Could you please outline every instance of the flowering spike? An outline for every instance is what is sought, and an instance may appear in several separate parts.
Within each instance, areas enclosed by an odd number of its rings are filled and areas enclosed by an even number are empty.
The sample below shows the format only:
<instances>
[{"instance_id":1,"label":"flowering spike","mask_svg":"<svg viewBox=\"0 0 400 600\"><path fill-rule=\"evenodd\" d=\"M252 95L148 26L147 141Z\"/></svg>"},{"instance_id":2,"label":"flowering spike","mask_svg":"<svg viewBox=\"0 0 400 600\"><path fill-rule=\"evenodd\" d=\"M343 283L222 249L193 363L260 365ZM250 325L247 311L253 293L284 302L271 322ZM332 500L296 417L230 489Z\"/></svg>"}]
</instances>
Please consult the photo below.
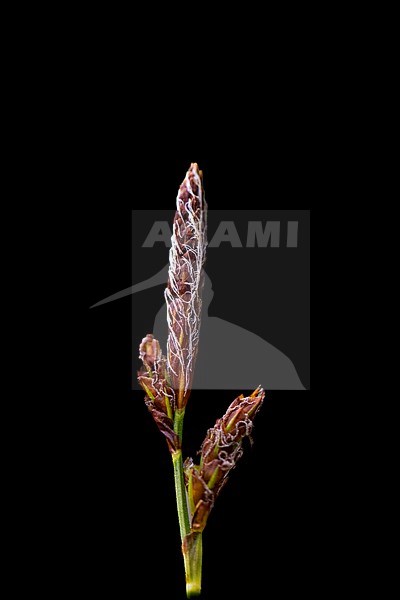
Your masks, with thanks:
<instances>
[{"instance_id":1,"label":"flowering spike","mask_svg":"<svg viewBox=\"0 0 400 600\"><path fill-rule=\"evenodd\" d=\"M260 386L252 395L246 398L242 394L231 405L224 416L218 420L213 428L209 430L201 448L201 466L197 468L189 458L185 463L185 471L189 500L192 510L192 521L191 526L192 532L202 532L205 527L210 513L214 505L215 500L228 480L228 477L243 453L242 444L244 438L251 436L255 417L262 406L265 396L264 391Z\"/></svg>"},{"instance_id":2,"label":"flowering spike","mask_svg":"<svg viewBox=\"0 0 400 600\"><path fill-rule=\"evenodd\" d=\"M169 377L177 399L177 408L181 409L185 407L190 394L198 348L202 302L201 297L203 282L202 272L207 244L207 211L201 173L196 162L192 164L180 188L177 199L177 211L174 220L168 284L165 294L168 310L168 326L169 330L167 352Z\"/></svg>"},{"instance_id":3,"label":"flowering spike","mask_svg":"<svg viewBox=\"0 0 400 600\"><path fill-rule=\"evenodd\" d=\"M160 431L166 438L169 449L171 453L176 452L180 447L179 439L174 430L174 417L176 406L174 392L168 384L167 380L166 365L166 359L162 355L160 343L150 334L142 340L140 347L140 357L144 366L138 374L138 380L146 395L146 404L156 423Z\"/></svg>"}]
</instances>

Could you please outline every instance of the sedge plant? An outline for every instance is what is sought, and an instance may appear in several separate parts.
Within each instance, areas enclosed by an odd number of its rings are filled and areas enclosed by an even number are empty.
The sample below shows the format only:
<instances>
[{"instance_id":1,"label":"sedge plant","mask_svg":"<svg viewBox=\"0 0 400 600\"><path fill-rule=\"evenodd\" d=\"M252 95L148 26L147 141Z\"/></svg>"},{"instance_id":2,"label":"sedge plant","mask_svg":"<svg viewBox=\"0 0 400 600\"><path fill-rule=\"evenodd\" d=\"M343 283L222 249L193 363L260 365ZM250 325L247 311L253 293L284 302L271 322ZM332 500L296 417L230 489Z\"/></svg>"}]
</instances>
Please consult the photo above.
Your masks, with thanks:
<instances>
[{"instance_id":1,"label":"sedge plant","mask_svg":"<svg viewBox=\"0 0 400 600\"><path fill-rule=\"evenodd\" d=\"M186 407L190 396L199 341L202 304L203 273L207 244L207 205L205 199L202 173L194 162L187 173L178 193L169 263L168 285L165 294L167 305L168 331L167 356L163 355L158 341L150 333L143 339L140 348L140 357L143 365L138 375L138 380L146 395L145 402L159 429L165 437L172 458L178 515L186 579L187 598L201 595L202 557L202 535L215 502L242 453L242 441L251 435L255 416L261 407L265 396L264 390L260 387L249 397L240 396L231 404L226 413L208 432L200 451L200 464L196 465L190 457L183 463L182 450L183 427Z\"/></svg>"}]
</instances>

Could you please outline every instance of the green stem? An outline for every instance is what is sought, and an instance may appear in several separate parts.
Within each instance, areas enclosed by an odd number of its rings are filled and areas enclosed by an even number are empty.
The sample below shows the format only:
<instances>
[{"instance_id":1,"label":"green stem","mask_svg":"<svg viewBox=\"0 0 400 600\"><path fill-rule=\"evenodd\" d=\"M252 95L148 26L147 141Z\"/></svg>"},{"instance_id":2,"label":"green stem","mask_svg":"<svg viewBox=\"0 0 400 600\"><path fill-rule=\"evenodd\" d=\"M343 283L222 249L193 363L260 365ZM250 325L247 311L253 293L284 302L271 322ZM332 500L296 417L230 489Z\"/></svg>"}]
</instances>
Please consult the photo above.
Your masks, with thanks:
<instances>
[{"instance_id":1,"label":"green stem","mask_svg":"<svg viewBox=\"0 0 400 600\"><path fill-rule=\"evenodd\" d=\"M186 491L184 479L183 468L182 451L180 449L172 455L173 462L175 485L177 506L180 530L182 543L186 536L190 534L190 526L186 495Z\"/></svg>"},{"instance_id":2,"label":"green stem","mask_svg":"<svg viewBox=\"0 0 400 600\"><path fill-rule=\"evenodd\" d=\"M182 543L186 536L190 534L190 525L187 500L183 469L182 451L179 448L172 456L174 469L174 473L176 496L178 514L181 537ZM179 436L180 445L182 444L183 428L185 409L178 409L175 414L174 425L174 432Z\"/></svg>"},{"instance_id":3,"label":"green stem","mask_svg":"<svg viewBox=\"0 0 400 600\"><path fill-rule=\"evenodd\" d=\"M201 591L202 557L202 533L191 533L188 504L183 468L182 452L180 448L179 450L172 454L177 506L184 561L185 567L187 591L187 597L190 598L200 595ZM183 428L185 409L178 409L175 414L174 425L174 429L182 445Z\"/></svg>"},{"instance_id":4,"label":"green stem","mask_svg":"<svg viewBox=\"0 0 400 600\"><path fill-rule=\"evenodd\" d=\"M176 434L177 434L179 438L180 444L182 444L183 431L183 427L185 414L185 408L181 408L183 409L177 409L175 414L174 423L174 430Z\"/></svg>"},{"instance_id":5,"label":"green stem","mask_svg":"<svg viewBox=\"0 0 400 600\"><path fill-rule=\"evenodd\" d=\"M193 533L186 538L183 547L183 551L185 563L186 575L186 581L187 597L190 598L201 595L202 563L202 533Z\"/></svg>"}]
</instances>

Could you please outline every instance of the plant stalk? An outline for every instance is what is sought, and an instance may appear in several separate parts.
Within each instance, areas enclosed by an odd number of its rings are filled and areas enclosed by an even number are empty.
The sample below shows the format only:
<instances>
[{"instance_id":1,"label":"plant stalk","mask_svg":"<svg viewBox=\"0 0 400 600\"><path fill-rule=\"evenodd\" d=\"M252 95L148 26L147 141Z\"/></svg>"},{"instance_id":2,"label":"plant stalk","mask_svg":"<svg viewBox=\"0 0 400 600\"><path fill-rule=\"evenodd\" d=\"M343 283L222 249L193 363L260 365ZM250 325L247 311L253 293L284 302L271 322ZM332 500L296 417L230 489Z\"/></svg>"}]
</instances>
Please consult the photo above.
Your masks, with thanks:
<instances>
[{"instance_id":1,"label":"plant stalk","mask_svg":"<svg viewBox=\"0 0 400 600\"><path fill-rule=\"evenodd\" d=\"M202 564L202 533L193 533L186 538L182 548L184 557L186 574L186 581L187 597L190 598L198 596L201 594Z\"/></svg>"},{"instance_id":2,"label":"plant stalk","mask_svg":"<svg viewBox=\"0 0 400 600\"><path fill-rule=\"evenodd\" d=\"M184 479L183 468L182 451L180 449L172 455L173 461L175 485L177 507L180 531L182 543L186 536L190 534L190 526L187 503L186 496L186 491Z\"/></svg>"},{"instance_id":3,"label":"plant stalk","mask_svg":"<svg viewBox=\"0 0 400 600\"><path fill-rule=\"evenodd\" d=\"M182 450L180 449L172 455L178 516L185 568L187 592L187 597L190 598L200 595L201 591L202 551L202 533L191 533L188 503L183 470ZM175 414L174 427L175 432L179 437L180 443L182 443L183 428L185 409L178 409Z\"/></svg>"}]
</instances>

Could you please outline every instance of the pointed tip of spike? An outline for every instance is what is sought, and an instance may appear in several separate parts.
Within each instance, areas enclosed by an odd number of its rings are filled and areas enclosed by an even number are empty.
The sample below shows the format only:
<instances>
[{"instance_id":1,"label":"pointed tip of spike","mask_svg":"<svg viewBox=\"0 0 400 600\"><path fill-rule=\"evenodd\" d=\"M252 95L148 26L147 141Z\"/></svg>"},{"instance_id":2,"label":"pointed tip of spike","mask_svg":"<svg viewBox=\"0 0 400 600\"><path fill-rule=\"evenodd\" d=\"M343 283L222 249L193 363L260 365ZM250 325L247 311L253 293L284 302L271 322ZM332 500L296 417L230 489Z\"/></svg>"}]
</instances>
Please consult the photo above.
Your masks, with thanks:
<instances>
[{"instance_id":1,"label":"pointed tip of spike","mask_svg":"<svg viewBox=\"0 0 400 600\"><path fill-rule=\"evenodd\" d=\"M199 167L198 163L194 162L196 163L191 163L190 170L189 168L189 173L193 173L197 175L202 179L203 179L203 171L199 169Z\"/></svg>"}]
</instances>

